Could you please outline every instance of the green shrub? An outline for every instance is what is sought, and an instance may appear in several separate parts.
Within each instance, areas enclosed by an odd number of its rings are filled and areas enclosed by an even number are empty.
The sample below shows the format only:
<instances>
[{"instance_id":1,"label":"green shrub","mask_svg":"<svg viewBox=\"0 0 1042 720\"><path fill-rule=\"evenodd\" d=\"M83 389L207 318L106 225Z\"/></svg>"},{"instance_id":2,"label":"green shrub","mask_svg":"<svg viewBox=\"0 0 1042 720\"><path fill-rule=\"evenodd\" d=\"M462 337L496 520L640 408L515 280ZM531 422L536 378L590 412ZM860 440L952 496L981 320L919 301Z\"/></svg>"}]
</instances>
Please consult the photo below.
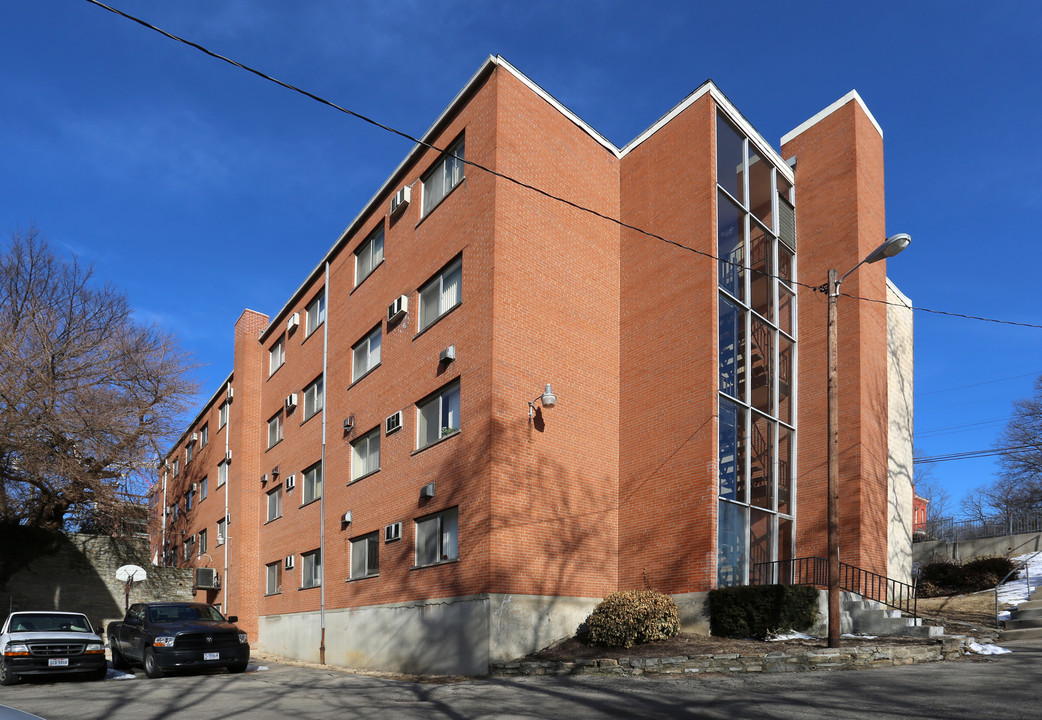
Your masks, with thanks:
<instances>
[{"instance_id":1,"label":"green shrub","mask_svg":"<svg viewBox=\"0 0 1042 720\"><path fill-rule=\"evenodd\" d=\"M766 585L722 588L708 592L708 606L711 633L718 636L762 639L772 632L799 631L809 629L815 622L817 615L818 591L810 586Z\"/></svg>"},{"instance_id":2,"label":"green shrub","mask_svg":"<svg viewBox=\"0 0 1042 720\"><path fill-rule=\"evenodd\" d=\"M648 590L643 591L629 590L610 594L601 601L580 628L579 634L584 641L596 645L627 648L633 645L665 639L679 634L679 621L677 607L672 598L664 594Z\"/></svg>"},{"instance_id":3,"label":"green shrub","mask_svg":"<svg viewBox=\"0 0 1042 720\"><path fill-rule=\"evenodd\" d=\"M920 566L917 593L920 597L929 597L976 592L994 587L1014 569L1015 563L1005 556L994 556L974 559L961 564L950 561L943 561L928 563Z\"/></svg>"}]
</instances>

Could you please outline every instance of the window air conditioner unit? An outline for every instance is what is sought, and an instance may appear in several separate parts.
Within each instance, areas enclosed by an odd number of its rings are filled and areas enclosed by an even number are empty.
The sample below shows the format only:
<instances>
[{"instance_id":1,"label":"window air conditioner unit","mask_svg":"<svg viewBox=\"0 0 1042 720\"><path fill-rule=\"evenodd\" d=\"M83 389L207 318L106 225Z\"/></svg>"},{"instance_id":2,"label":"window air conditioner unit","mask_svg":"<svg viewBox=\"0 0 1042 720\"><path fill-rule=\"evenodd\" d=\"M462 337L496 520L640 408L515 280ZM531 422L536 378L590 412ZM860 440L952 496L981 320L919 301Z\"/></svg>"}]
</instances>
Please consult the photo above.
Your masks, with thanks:
<instances>
[{"instance_id":1,"label":"window air conditioner unit","mask_svg":"<svg viewBox=\"0 0 1042 720\"><path fill-rule=\"evenodd\" d=\"M284 563L286 569L293 569L295 565L295 555L286 556Z\"/></svg>"},{"instance_id":2,"label":"window air conditioner unit","mask_svg":"<svg viewBox=\"0 0 1042 720\"><path fill-rule=\"evenodd\" d=\"M341 519L341 523L346 524L350 524L352 521L352 511L347 511L342 515Z\"/></svg>"},{"instance_id":3,"label":"window air conditioner unit","mask_svg":"<svg viewBox=\"0 0 1042 720\"><path fill-rule=\"evenodd\" d=\"M353 429L354 427L355 418L353 414L344 419L343 427L345 431Z\"/></svg>"},{"instance_id":4,"label":"window air conditioner unit","mask_svg":"<svg viewBox=\"0 0 1042 720\"><path fill-rule=\"evenodd\" d=\"M268 476L267 474L263 474L260 478L260 482L263 484L267 482L268 480Z\"/></svg>"},{"instance_id":5,"label":"window air conditioner unit","mask_svg":"<svg viewBox=\"0 0 1042 720\"><path fill-rule=\"evenodd\" d=\"M401 539L402 524L401 521L385 526L385 542L392 542Z\"/></svg>"},{"instance_id":6,"label":"window air conditioner unit","mask_svg":"<svg viewBox=\"0 0 1042 720\"><path fill-rule=\"evenodd\" d=\"M190 443L194 443L198 442L199 436L198 432L193 432L190 437Z\"/></svg>"},{"instance_id":7,"label":"window air conditioner unit","mask_svg":"<svg viewBox=\"0 0 1042 720\"><path fill-rule=\"evenodd\" d=\"M295 475L289 475L285 481L285 488L287 491L292 490L295 486Z\"/></svg>"},{"instance_id":8,"label":"window air conditioner unit","mask_svg":"<svg viewBox=\"0 0 1042 720\"><path fill-rule=\"evenodd\" d=\"M385 423L385 434L390 434L402 428L402 412L399 411L386 418Z\"/></svg>"},{"instance_id":9,"label":"window air conditioner unit","mask_svg":"<svg viewBox=\"0 0 1042 720\"><path fill-rule=\"evenodd\" d=\"M404 186L396 192L391 201L390 208L390 214L393 215L402 210L409 204L411 197L411 187L407 186Z\"/></svg>"},{"instance_id":10,"label":"window air conditioner unit","mask_svg":"<svg viewBox=\"0 0 1042 720\"><path fill-rule=\"evenodd\" d=\"M298 327L300 323L300 316L299 312L295 312L288 318L287 323L287 331L292 331Z\"/></svg>"},{"instance_id":11,"label":"window air conditioner unit","mask_svg":"<svg viewBox=\"0 0 1042 720\"><path fill-rule=\"evenodd\" d=\"M225 454L225 461L229 463L232 459L232 450L228 449Z\"/></svg>"},{"instance_id":12,"label":"window air conditioner unit","mask_svg":"<svg viewBox=\"0 0 1042 720\"><path fill-rule=\"evenodd\" d=\"M450 345L441 351L439 355L439 362L451 362L455 360L456 356L456 351L454 345Z\"/></svg>"},{"instance_id":13,"label":"window air conditioner unit","mask_svg":"<svg viewBox=\"0 0 1042 720\"><path fill-rule=\"evenodd\" d=\"M195 580L194 584L197 589L219 589L220 585L218 576L216 570L211 568L195 568Z\"/></svg>"},{"instance_id":14,"label":"window air conditioner unit","mask_svg":"<svg viewBox=\"0 0 1042 720\"><path fill-rule=\"evenodd\" d=\"M271 475L273 479L279 475L280 473L280 467L281 466L277 465L271 469L270 474Z\"/></svg>"},{"instance_id":15,"label":"window air conditioner unit","mask_svg":"<svg viewBox=\"0 0 1042 720\"><path fill-rule=\"evenodd\" d=\"M285 402L285 407L287 411L291 410L297 406L298 402L298 397L297 393L291 393L286 397Z\"/></svg>"},{"instance_id":16,"label":"window air conditioner unit","mask_svg":"<svg viewBox=\"0 0 1042 720\"><path fill-rule=\"evenodd\" d=\"M233 399L234 393L233 387L229 386L228 386L226 394L226 397L229 401Z\"/></svg>"},{"instance_id":17,"label":"window air conditioner unit","mask_svg":"<svg viewBox=\"0 0 1042 720\"><path fill-rule=\"evenodd\" d=\"M435 482L430 482L422 487L420 494L421 499L429 499L434 497L435 493Z\"/></svg>"},{"instance_id":18,"label":"window air conditioner unit","mask_svg":"<svg viewBox=\"0 0 1042 720\"><path fill-rule=\"evenodd\" d=\"M388 313L387 317L388 321L393 321L408 311L408 295L401 295L388 306Z\"/></svg>"},{"instance_id":19,"label":"window air conditioner unit","mask_svg":"<svg viewBox=\"0 0 1042 720\"><path fill-rule=\"evenodd\" d=\"M193 493L197 493L198 491L198 482L193 482L191 485L191 492Z\"/></svg>"}]
</instances>

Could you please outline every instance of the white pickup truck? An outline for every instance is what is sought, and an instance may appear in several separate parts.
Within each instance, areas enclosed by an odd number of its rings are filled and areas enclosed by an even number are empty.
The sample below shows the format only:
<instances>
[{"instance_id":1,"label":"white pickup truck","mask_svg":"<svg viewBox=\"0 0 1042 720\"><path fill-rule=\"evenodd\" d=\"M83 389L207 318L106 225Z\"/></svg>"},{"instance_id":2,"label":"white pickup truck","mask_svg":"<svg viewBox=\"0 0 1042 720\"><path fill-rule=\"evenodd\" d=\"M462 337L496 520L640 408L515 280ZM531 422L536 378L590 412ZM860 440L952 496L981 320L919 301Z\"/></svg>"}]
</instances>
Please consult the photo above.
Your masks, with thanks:
<instances>
[{"instance_id":1,"label":"white pickup truck","mask_svg":"<svg viewBox=\"0 0 1042 720\"><path fill-rule=\"evenodd\" d=\"M0 685L13 685L24 675L57 674L65 673L76 674L86 673L90 679L103 680L108 672L103 641L95 631L86 616L80 613L55 611L26 611L11 613L4 622L0 635Z\"/></svg>"}]
</instances>

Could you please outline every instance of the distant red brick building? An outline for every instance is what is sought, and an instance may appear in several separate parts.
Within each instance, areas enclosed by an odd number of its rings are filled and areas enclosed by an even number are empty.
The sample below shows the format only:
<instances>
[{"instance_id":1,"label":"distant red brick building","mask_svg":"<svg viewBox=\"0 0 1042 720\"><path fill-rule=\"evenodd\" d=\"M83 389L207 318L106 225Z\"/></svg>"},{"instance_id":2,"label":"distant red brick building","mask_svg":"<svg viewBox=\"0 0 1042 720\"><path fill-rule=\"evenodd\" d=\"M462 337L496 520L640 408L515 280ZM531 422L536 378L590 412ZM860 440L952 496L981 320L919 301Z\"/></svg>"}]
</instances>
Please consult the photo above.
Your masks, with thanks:
<instances>
[{"instance_id":1,"label":"distant red brick building","mask_svg":"<svg viewBox=\"0 0 1042 720\"><path fill-rule=\"evenodd\" d=\"M515 657L571 633L600 598L616 589L652 587L676 596L688 626L698 624L703 593L717 586L747 583L751 567L825 552L825 296L814 292L832 266L851 268L885 238L881 131L854 93L785 137L781 153L771 148L713 83L708 81L626 147L617 148L500 58L490 58L409 154L280 309L270 317L247 309L234 327L234 367L162 464L152 539L165 562L200 567L197 596L238 615L257 646L277 654L350 666L429 672L485 672L491 660ZM896 492L888 465L888 326L886 305L842 302L843 560L886 575ZM862 267L842 288L851 295L885 300L887 278L882 264Z\"/></svg>"},{"instance_id":2,"label":"distant red brick building","mask_svg":"<svg viewBox=\"0 0 1042 720\"><path fill-rule=\"evenodd\" d=\"M913 533L925 533L927 524L928 501L917 494L913 495Z\"/></svg>"}]
</instances>

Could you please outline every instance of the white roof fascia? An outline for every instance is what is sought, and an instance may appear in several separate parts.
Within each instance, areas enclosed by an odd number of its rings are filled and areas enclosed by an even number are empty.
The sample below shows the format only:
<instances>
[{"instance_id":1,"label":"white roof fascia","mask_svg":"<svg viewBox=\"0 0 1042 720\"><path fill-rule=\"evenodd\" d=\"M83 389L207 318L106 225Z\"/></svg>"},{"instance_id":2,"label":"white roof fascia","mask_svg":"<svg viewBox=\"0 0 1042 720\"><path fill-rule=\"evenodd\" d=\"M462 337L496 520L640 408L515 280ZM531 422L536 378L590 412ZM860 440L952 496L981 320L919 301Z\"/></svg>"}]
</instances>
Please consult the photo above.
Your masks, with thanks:
<instances>
[{"instance_id":1,"label":"white roof fascia","mask_svg":"<svg viewBox=\"0 0 1042 720\"><path fill-rule=\"evenodd\" d=\"M888 276L886 279L887 288L892 291L901 303L909 309L914 309L913 304L910 298L904 294Z\"/></svg>"},{"instance_id":2,"label":"white roof fascia","mask_svg":"<svg viewBox=\"0 0 1042 720\"><path fill-rule=\"evenodd\" d=\"M883 135L882 128L855 89L850 92L829 106L784 135L781 139L782 146L786 143L844 106L852 100L856 101L879 133L882 139Z\"/></svg>"}]
</instances>

